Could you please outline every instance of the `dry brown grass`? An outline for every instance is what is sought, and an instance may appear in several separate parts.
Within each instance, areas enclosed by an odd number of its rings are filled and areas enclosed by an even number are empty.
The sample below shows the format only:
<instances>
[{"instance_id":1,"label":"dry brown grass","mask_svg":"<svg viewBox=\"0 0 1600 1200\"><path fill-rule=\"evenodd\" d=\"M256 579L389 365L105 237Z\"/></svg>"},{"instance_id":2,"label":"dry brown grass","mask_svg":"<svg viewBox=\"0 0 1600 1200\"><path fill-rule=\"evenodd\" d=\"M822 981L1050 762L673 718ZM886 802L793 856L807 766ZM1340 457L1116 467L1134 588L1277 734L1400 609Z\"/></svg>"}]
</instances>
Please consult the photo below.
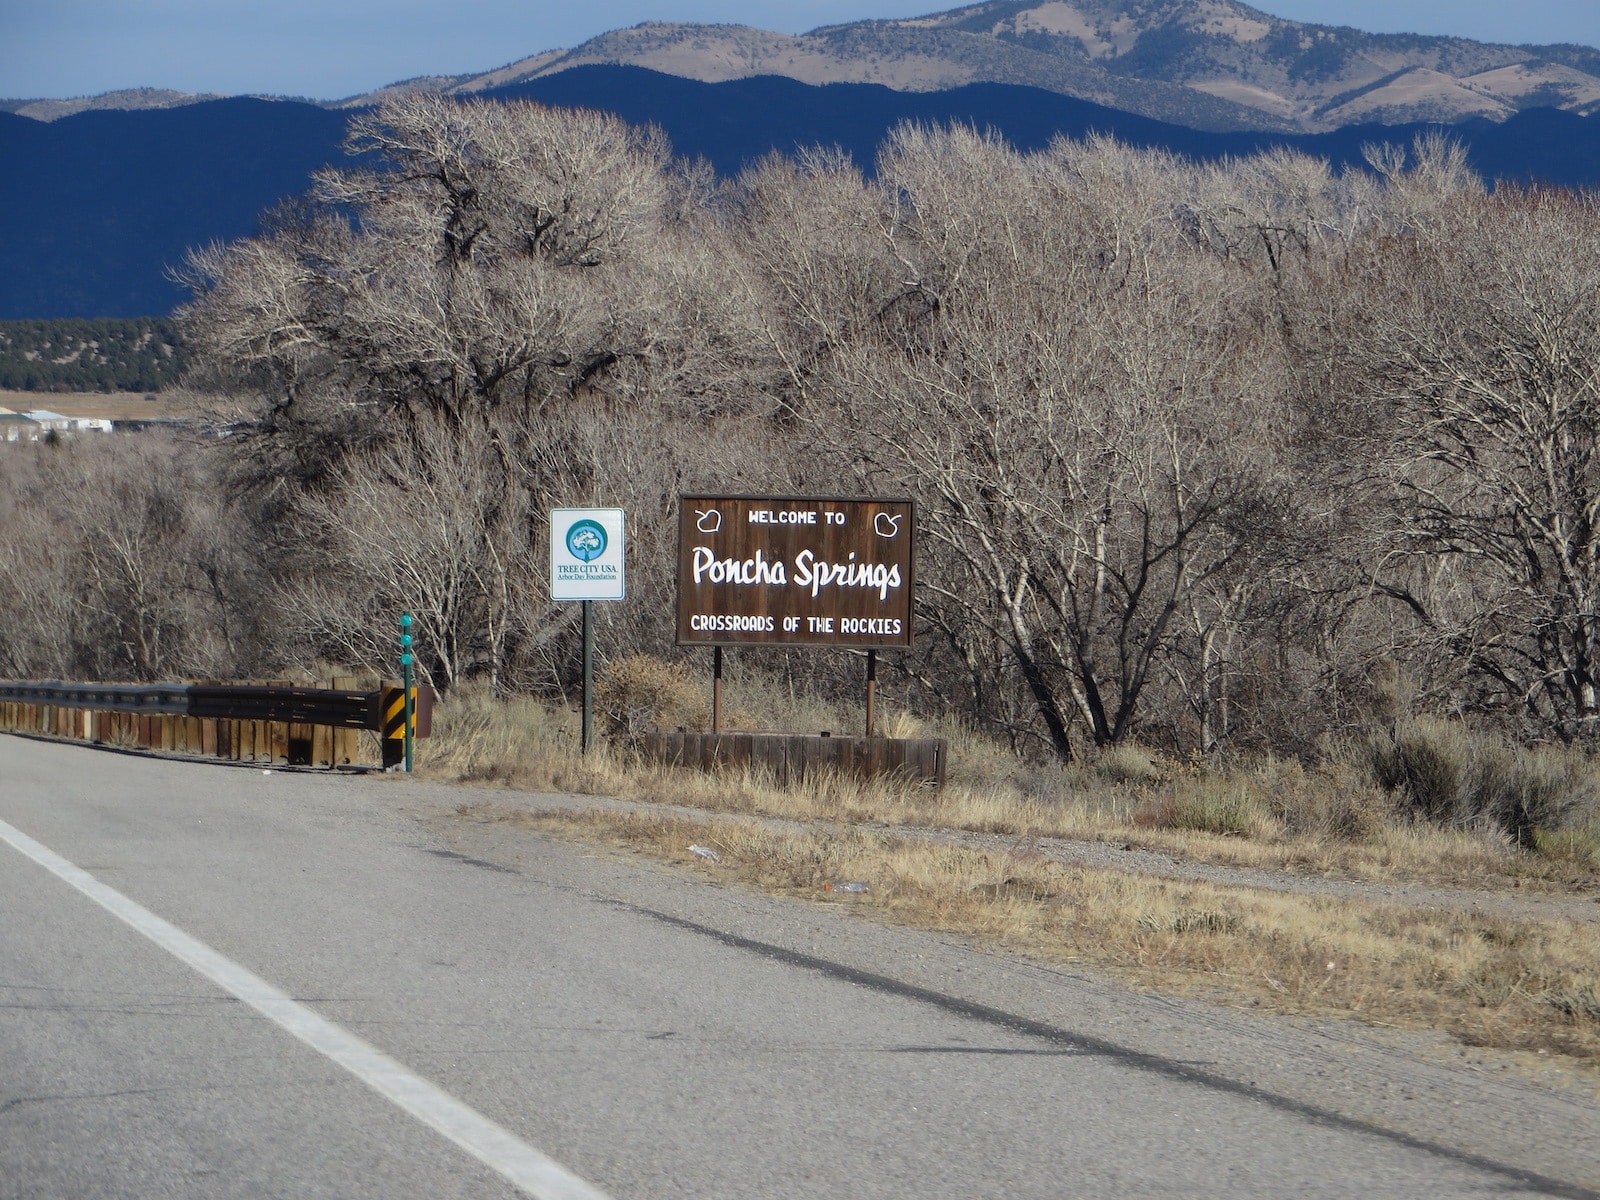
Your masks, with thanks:
<instances>
[{"instance_id":1,"label":"dry brown grass","mask_svg":"<svg viewBox=\"0 0 1600 1200\"><path fill-rule=\"evenodd\" d=\"M1600 1070L1600 943L1592 927L1570 921L1507 919L1196 882L1176 882L1130 872L1065 865L1038 858L960 848L856 828L782 831L759 821L734 818L694 819L655 813L517 811L481 808L463 813L635 851L774 893L852 905L883 920L963 934L986 946L1103 968L1135 984L1288 1014L1353 1016L1376 1023L1437 1028L1473 1045L1552 1051ZM863 880L872 890L863 896L830 892L823 884ZM722 861L714 863L688 853L691 843L713 847Z\"/></svg>"},{"instance_id":2,"label":"dry brown grass","mask_svg":"<svg viewBox=\"0 0 1600 1200\"><path fill-rule=\"evenodd\" d=\"M1111 842L1152 849L1197 862L1376 881L1410 881L1478 887L1593 887L1600 878L1600 856L1588 855L1584 836L1545 839L1558 853L1526 853L1487 828L1445 828L1403 816L1383 794L1339 764L1310 772L1297 764L1265 760L1245 769L1213 770L1198 764L1157 769L1147 754L1127 747L1093 767L1059 770L1025 769L995 747L967 734L951 751L958 768L943 790L828 776L785 789L751 771L703 773L660 766L604 747L586 757L578 755L575 715L528 700L498 700L466 692L439 709L432 743L425 743L424 770L438 777L536 790L573 792L805 822L914 827Z\"/></svg>"},{"instance_id":3,"label":"dry brown grass","mask_svg":"<svg viewBox=\"0 0 1600 1200\"><path fill-rule=\"evenodd\" d=\"M191 410L186 404L167 394L155 394L155 399L146 399L151 393L116 392L112 393L36 392L0 390L0 406L18 412L42 409L57 412L65 416L83 418L135 419L189 415Z\"/></svg>"},{"instance_id":4,"label":"dry brown grass","mask_svg":"<svg viewBox=\"0 0 1600 1200\"><path fill-rule=\"evenodd\" d=\"M1600 1065L1600 942L1591 923L1427 910L1340 896L1314 896L1060 863L1035 854L1006 854L909 835L922 828L1133 843L1199 861L1376 879L1507 885L1533 878L1551 887L1594 882L1593 833L1583 826L1548 836L1536 854L1482 830L1445 829L1409 818L1351 768L1335 765L1314 771L1269 760L1229 770L1163 765L1130 747L1091 768L1031 774L980 740L959 748L966 768L944 791L826 776L786 790L751 772L702 773L661 767L613 750L578 756L575 717L530 701L501 702L467 694L440 711L426 769L435 775L533 790L588 793L704 810L705 819L664 812L521 812L482 807L472 814L622 847L773 892L855 904L881 919L962 934L995 948L1096 965L1138 985L1279 1012L1353 1016L1380 1023L1431 1027L1478 1045L1552 1051ZM865 881L873 891L858 897L825 892L825 882ZM722 857L716 865L688 853L691 843L712 846Z\"/></svg>"}]
</instances>

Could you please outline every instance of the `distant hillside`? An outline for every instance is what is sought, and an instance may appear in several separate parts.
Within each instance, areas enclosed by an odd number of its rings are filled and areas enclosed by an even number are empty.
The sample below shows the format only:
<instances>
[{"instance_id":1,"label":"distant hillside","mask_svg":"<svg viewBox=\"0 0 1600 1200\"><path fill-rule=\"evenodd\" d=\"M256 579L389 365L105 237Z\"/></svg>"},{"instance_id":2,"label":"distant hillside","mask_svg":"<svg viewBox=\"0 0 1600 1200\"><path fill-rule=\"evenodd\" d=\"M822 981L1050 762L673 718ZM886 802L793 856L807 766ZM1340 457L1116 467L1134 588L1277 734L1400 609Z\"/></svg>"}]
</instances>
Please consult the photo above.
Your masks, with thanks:
<instances>
[{"instance_id":1,"label":"distant hillside","mask_svg":"<svg viewBox=\"0 0 1600 1200\"><path fill-rule=\"evenodd\" d=\"M185 357L173 322L159 318L109 320L0 321L0 389L31 392L155 392L175 384L185 367Z\"/></svg>"},{"instance_id":2,"label":"distant hillside","mask_svg":"<svg viewBox=\"0 0 1600 1200\"><path fill-rule=\"evenodd\" d=\"M189 246L244 236L256 230L262 210L306 189L312 170L343 158L341 143L348 114L306 104L233 98L168 109L85 112L47 123L0 112L0 161L13 165L0 174L0 319L147 316L167 313L184 293L166 274L182 264Z\"/></svg>"},{"instance_id":3,"label":"distant hillside","mask_svg":"<svg viewBox=\"0 0 1600 1200\"><path fill-rule=\"evenodd\" d=\"M0 175L0 318L141 316L166 313L186 295L168 275L190 246L251 234L264 210L306 188L316 167L339 160L345 113L300 103L229 99L173 109L79 113L47 124L0 112L0 157L26 167ZM960 122L997 130L1022 149L1041 147L1058 134L1108 133L1134 145L1165 147L1199 160L1244 154L1271 145L1292 145L1342 165L1359 162L1363 142L1409 142L1421 126L1351 126L1315 136L1253 131L1211 133L1122 112L1042 89L983 82L939 92L905 92L868 84L805 85L787 78L763 77L708 84L637 68L591 65L480 93L486 99L525 98L552 105L604 109L635 123L659 124L682 155L704 157L726 175L769 152L817 144L842 146L869 169L884 135L901 121ZM1497 123L1483 119L1454 126L1477 169L1492 178L1587 186L1600 185L1600 121L1553 109L1536 109Z\"/></svg>"},{"instance_id":4,"label":"distant hillside","mask_svg":"<svg viewBox=\"0 0 1600 1200\"><path fill-rule=\"evenodd\" d=\"M449 91L476 92L517 84L586 64L635 65L710 83L771 73L810 83L870 82L908 91L935 91L979 81L1034 86L1164 121L1215 131L1252 129L1326 131L1353 124L1504 120L1531 107L1554 107L1586 115L1600 109L1600 50L1576 45L1506 46L1450 37L1385 34L1285 20L1233 0L990 0L916 19L854 22L791 36L735 25L702 25L655 22L607 33L570 51L541 54L480 75L450 81Z\"/></svg>"},{"instance_id":5,"label":"distant hillside","mask_svg":"<svg viewBox=\"0 0 1600 1200\"><path fill-rule=\"evenodd\" d=\"M0 110L43 121L50 121L82 112L106 110L121 111L172 108L223 98L220 94L196 94L157 88L138 88L109 92L94 96L65 99L47 99L0 101Z\"/></svg>"},{"instance_id":6,"label":"distant hillside","mask_svg":"<svg viewBox=\"0 0 1600 1200\"><path fill-rule=\"evenodd\" d=\"M532 81L587 65L631 65L709 83L772 75L811 84L870 83L912 93L946 90L975 82L998 82L1050 91L1143 116L1214 131L1262 128L1288 131L1293 125L1281 117L1167 81L1123 78L1080 56L1064 56L953 29L898 27L891 23L865 23L793 37L745 27L653 23L602 35L572 51L555 56L544 55L450 85L447 91L471 94Z\"/></svg>"},{"instance_id":7,"label":"distant hillside","mask_svg":"<svg viewBox=\"0 0 1600 1200\"><path fill-rule=\"evenodd\" d=\"M652 22L603 34L573 49L546 49L489 72L408 79L328 106L361 108L394 91L424 89L477 95L587 66L634 66L707 83L773 75L808 83L875 83L903 92L937 92L983 81L1038 88L1164 122L1210 131L1326 132L1353 125L1503 121L1532 108L1555 108L1586 116L1600 111L1600 49L1576 45L1510 46L1442 36L1386 34L1287 20L1234 0L989 0L913 19L857 21L793 36L745 26ZM86 110L167 107L206 100L153 87L71 100L0 100L0 110L51 121Z\"/></svg>"}]
</instances>

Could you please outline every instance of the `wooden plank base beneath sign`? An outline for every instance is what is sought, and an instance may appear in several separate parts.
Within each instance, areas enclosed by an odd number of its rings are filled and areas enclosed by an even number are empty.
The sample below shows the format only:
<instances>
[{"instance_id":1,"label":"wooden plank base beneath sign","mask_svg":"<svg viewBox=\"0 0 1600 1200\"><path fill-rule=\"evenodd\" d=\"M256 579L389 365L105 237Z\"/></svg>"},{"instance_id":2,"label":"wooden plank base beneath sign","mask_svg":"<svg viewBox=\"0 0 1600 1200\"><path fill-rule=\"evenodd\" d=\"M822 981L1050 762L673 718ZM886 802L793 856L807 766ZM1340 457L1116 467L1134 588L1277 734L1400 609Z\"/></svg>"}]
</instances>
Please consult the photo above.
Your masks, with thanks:
<instances>
[{"instance_id":1,"label":"wooden plank base beneath sign","mask_svg":"<svg viewBox=\"0 0 1600 1200\"><path fill-rule=\"evenodd\" d=\"M769 773L780 786L794 785L819 772L832 771L869 777L887 776L942 787L946 775L947 744L944 739L907 739L741 732L670 732L655 730L646 734L642 750L648 757L673 765L709 770L720 768L742 769L751 768Z\"/></svg>"}]
</instances>

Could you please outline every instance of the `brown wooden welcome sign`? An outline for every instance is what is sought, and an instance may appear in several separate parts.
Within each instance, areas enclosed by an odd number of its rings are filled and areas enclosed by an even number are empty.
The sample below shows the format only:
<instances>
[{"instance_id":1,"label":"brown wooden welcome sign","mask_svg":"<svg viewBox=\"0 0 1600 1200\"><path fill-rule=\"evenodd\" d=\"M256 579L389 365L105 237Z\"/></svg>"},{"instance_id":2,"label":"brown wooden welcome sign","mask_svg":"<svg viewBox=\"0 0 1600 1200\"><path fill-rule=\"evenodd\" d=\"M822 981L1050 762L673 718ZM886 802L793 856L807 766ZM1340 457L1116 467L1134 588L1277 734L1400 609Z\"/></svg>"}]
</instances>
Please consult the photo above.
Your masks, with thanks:
<instances>
[{"instance_id":1,"label":"brown wooden welcome sign","mask_svg":"<svg viewBox=\"0 0 1600 1200\"><path fill-rule=\"evenodd\" d=\"M684 496L680 499L677 641L686 645L808 645L862 648L906 648L912 644L912 617L914 512L910 501L848 499Z\"/></svg>"}]
</instances>

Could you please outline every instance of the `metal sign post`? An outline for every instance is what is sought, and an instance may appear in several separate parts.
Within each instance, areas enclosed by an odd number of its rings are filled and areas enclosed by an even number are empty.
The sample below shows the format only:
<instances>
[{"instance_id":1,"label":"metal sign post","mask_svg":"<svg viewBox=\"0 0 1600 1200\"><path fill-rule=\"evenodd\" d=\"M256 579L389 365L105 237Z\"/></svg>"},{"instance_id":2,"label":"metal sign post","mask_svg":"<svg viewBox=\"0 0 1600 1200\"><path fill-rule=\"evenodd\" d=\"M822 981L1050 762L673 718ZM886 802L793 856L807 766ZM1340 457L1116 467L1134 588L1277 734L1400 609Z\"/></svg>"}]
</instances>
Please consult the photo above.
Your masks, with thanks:
<instances>
[{"instance_id":1,"label":"metal sign post","mask_svg":"<svg viewBox=\"0 0 1600 1200\"><path fill-rule=\"evenodd\" d=\"M583 600L582 605L582 707L580 743L580 752L587 755L592 739L593 709L593 643L592 600Z\"/></svg>"},{"instance_id":2,"label":"metal sign post","mask_svg":"<svg viewBox=\"0 0 1600 1200\"><path fill-rule=\"evenodd\" d=\"M582 603L582 662L583 682L580 748L587 755L592 743L593 697L593 626L591 602L597 600L620 600L625 598L625 514L621 508L598 509L553 509L550 516L551 596L555 601L578 601Z\"/></svg>"}]
</instances>

